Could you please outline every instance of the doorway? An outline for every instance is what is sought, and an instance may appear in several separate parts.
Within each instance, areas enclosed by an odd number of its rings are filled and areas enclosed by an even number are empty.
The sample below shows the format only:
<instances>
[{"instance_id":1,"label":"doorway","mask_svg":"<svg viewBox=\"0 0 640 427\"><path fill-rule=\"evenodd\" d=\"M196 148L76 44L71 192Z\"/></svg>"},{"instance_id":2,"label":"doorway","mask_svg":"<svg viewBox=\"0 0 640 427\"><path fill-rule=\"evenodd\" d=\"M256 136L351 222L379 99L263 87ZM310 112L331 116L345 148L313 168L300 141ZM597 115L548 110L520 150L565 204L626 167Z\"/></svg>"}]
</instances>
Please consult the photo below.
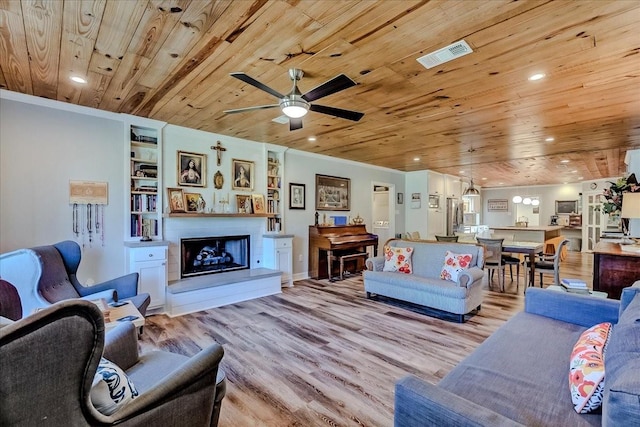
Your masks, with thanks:
<instances>
[{"instance_id":1,"label":"doorway","mask_svg":"<svg viewBox=\"0 0 640 427\"><path fill-rule=\"evenodd\" d=\"M395 236L395 185L387 183L372 182L372 214L373 222L372 233L378 235L378 253L382 255L382 250L385 242L389 239Z\"/></svg>"}]
</instances>

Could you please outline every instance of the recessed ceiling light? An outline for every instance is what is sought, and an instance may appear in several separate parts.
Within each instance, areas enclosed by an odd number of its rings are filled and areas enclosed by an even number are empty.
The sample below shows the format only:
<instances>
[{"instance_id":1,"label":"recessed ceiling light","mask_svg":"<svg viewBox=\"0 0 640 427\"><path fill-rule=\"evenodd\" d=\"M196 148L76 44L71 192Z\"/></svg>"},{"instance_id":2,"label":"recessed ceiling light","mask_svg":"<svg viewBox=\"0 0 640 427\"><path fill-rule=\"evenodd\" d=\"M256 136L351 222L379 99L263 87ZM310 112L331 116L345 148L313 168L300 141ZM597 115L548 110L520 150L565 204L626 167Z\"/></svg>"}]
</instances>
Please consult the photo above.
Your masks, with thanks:
<instances>
[{"instance_id":1,"label":"recessed ceiling light","mask_svg":"<svg viewBox=\"0 0 640 427\"><path fill-rule=\"evenodd\" d=\"M585 177L581 176L576 179L580 180L583 180L584 178Z\"/></svg>"},{"instance_id":2,"label":"recessed ceiling light","mask_svg":"<svg viewBox=\"0 0 640 427\"><path fill-rule=\"evenodd\" d=\"M463 174L466 172L464 170L460 170L459 173L459 174Z\"/></svg>"},{"instance_id":3,"label":"recessed ceiling light","mask_svg":"<svg viewBox=\"0 0 640 427\"><path fill-rule=\"evenodd\" d=\"M569 160L565 159L564 159L559 162L564 163L566 163L564 164L569 163Z\"/></svg>"},{"instance_id":4,"label":"recessed ceiling light","mask_svg":"<svg viewBox=\"0 0 640 427\"><path fill-rule=\"evenodd\" d=\"M572 170L571 173L576 173L579 171L575 170Z\"/></svg>"},{"instance_id":5,"label":"recessed ceiling light","mask_svg":"<svg viewBox=\"0 0 640 427\"><path fill-rule=\"evenodd\" d=\"M420 161L420 158L418 157L416 157L412 160L416 161Z\"/></svg>"},{"instance_id":6,"label":"recessed ceiling light","mask_svg":"<svg viewBox=\"0 0 640 427\"><path fill-rule=\"evenodd\" d=\"M87 82L88 81L84 78L79 76L71 76L70 79L75 82L83 84L86 84Z\"/></svg>"},{"instance_id":7,"label":"recessed ceiling light","mask_svg":"<svg viewBox=\"0 0 640 427\"><path fill-rule=\"evenodd\" d=\"M487 180L487 178L486 177L482 177L481 180Z\"/></svg>"},{"instance_id":8,"label":"recessed ceiling light","mask_svg":"<svg viewBox=\"0 0 640 427\"><path fill-rule=\"evenodd\" d=\"M311 142L312 142L316 141L316 137L312 136L310 136L309 138L308 136L308 141Z\"/></svg>"},{"instance_id":9,"label":"recessed ceiling light","mask_svg":"<svg viewBox=\"0 0 640 427\"><path fill-rule=\"evenodd\" d=\"M544 140L547 142L552 142L554 141L554 137L548 137Z\"/></svg>"},{"instance_id":10,"label":"recessed ceiling light","mask_svg":"<svg viewBox=\"0 0 640 427\"><path fill-rule=\"evenodd\" d=\"M530 81L536 81L544 78L545 76L545 74L543 73L537 73L532 75L527 79Z\"/></svg>"}]
</instances>

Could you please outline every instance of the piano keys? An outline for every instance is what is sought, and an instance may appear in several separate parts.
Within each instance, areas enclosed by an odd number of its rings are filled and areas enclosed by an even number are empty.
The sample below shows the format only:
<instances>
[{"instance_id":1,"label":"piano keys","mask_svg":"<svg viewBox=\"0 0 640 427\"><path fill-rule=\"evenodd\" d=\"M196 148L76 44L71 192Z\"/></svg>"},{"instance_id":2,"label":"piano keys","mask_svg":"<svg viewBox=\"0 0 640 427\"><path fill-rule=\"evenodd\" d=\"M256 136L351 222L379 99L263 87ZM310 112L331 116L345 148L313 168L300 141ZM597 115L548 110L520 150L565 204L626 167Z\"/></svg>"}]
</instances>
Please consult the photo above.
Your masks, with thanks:
<instances>
[{"instance_id":1,"label":"piano keys","mask_svg":"<svg viewBox=\"0 0 640 427\"><path fill-rule=\"evenodd\" d=\"M366 231L365 225L361 224L357 225L331 226L309 226L309 276L315 279L322 279L334 277L338 275L336 270L337 264L332 262L332 257L362 252L367 252L367 247L372 246L374 256L377 255L378 240L378 236ZM359 265L359 269L362 269L363 265ZM356 259L355 262L362 262Z\"/></svg>"}]
</instances>

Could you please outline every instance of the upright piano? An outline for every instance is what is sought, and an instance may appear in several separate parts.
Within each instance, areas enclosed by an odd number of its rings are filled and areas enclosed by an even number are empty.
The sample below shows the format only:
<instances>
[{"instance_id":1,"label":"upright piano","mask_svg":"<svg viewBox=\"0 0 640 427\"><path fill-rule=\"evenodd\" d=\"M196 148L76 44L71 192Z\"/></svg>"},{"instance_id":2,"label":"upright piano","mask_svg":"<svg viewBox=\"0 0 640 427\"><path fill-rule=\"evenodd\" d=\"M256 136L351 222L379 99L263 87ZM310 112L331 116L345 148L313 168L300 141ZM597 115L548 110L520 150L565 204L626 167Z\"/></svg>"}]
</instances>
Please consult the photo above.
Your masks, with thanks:
<instances>
[{"instance_id":1,"label":"upright piano","mask_svg":"<svg viewBox=\"0 0 640 427\"><path fill-rule=\"evenodd\" d=\"M373 246L373 254L377 256L378 236L367 232L364 224L360 225L322 226L309 226L309 273L311 278L318 279L331 278L335 276L333 272L334 266L331 261L337 256L367 252L367 247Z\"/></svg>"}]
</instances>

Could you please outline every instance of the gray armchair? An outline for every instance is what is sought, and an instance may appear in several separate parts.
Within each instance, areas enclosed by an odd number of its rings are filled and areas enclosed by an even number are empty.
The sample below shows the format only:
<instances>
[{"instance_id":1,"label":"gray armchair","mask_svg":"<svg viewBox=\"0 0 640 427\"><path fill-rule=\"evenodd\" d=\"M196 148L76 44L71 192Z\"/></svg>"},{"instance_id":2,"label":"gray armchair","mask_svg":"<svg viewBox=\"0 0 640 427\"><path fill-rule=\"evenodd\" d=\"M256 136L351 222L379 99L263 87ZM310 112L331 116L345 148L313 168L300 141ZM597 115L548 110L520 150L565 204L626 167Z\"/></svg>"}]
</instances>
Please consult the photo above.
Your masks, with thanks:
<instances>
[{"instance_id":1,"label":"gray armchair","mask_svg":"<svg viewBox=\"0 0 640 427\"><path fill-rule=\"evenodd\" d=\"M135 327L128 322L111 331L105 348L104 322L100 310L90 302L74 299L55 304L21 320L0 329L0 425L23 426L41 425L58 426L82 426L97 425L148 426L152 425L173 426L215 426L221 401L224 394L224 379L217 385L219 363L223 356L223 348L216 343L190 358L159 351L138 355ZM126 371L140 394L112 415L103 415L94 407L90 397L92 383L104 350L105 356Z\"/></svg>"}]
</instances>

